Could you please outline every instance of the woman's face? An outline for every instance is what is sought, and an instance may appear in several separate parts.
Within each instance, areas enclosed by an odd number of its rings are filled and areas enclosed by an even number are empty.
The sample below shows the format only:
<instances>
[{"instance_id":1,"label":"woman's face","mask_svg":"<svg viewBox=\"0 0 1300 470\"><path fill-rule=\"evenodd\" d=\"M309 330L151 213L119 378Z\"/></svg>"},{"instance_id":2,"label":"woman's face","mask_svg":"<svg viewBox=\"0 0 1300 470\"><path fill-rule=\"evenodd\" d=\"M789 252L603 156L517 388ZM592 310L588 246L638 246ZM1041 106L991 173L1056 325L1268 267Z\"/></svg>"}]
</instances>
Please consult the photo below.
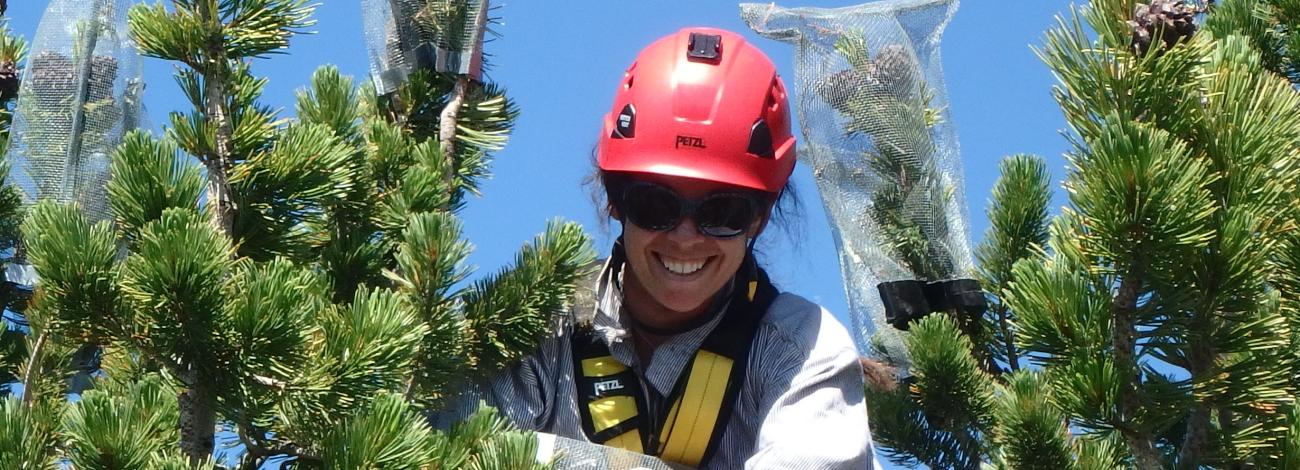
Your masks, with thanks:
<instances>
[{"instance_id":1,"label":"woman's face","mask_svg":"<svg viewBox=\"0 0 1300 470\"><path fill-rule=\"evenodd\" d=\"M623 222L623 240L629 269L624 272L625 304L641 323L668 330L687 323L704 313L713 298L735 275L745 257L747 241L761 232L769 207L765 204L757 209L763 217L756 217L743 234L728 238L711 237L698 232L694 217L686 217L674 228L662 231L648 230L615 213ZM722 192L737 192L736 188L718 183L677 177L643 176L637 179L665 186L686 200L699 201L709 195Z\"/></svg>"}]
</instances>

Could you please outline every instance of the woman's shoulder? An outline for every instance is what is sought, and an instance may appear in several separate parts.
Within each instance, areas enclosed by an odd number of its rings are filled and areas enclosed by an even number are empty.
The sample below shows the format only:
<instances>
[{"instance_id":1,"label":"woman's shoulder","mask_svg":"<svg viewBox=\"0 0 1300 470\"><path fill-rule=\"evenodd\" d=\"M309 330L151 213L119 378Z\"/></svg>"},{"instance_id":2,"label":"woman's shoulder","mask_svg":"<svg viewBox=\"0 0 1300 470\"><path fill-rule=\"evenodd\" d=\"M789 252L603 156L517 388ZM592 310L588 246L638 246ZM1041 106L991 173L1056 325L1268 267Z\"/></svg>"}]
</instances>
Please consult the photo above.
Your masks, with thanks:
<instances>
[{"instance_id":1,"label":"woman's shoulder","mask_svg":"<svg viewBox=\"0 0 1300 470\"><path fill-rule=\"evenodd\" d=\"M762 329L776 340L792 343L791 346L805 349L815 345L820 349L856 351L854 343L846 327L830 312L820 305L799 295L790 293L781 293L769 307L762 322Z\"/></svg>"}]
</instances>

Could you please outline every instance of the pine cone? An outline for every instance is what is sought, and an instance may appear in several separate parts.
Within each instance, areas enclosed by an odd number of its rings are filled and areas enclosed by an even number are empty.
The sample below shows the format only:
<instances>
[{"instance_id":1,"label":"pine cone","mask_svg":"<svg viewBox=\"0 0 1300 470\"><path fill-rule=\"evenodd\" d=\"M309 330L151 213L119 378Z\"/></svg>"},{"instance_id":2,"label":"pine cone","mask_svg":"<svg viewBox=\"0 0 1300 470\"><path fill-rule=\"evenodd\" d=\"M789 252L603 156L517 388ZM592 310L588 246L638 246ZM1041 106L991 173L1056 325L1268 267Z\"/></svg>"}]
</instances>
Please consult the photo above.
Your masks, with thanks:
<instances>
[{"instance_id":1,"label":"pine cone","mask_svg":"<svg viewBox=\"0 0 1300 470\"><path fill-rule=\"evenodd\" d=\"M7 0L0 0L0 15L4 15L7 10Z\"/></svg>"},{"instance_id":2,"label":"pine cone","mask_svg":"<svg viewBox=\"0 0 1300 470\"><path fill-rule=\"evenodd\" d=\"M19 77L16 63L12 61L0 62L0 102L11 100L17 96L19 89Z\"/></svg>"},{"instance_id":3,"label":"pine cone","mask_svg":"<svg viewBox=\"0 0 1300 470\"><path fill-rule=\"evenodd\" d=\"M95 102L113 98L114 82L117 76L118 68L118 62L114 57L98 55L92 58L91 67L88 78L86 102Z\"/></svg>"},{"instance_id":4,"label":"pine cone","mask_svg":"<svg viewBox=\"0 0 1300 470\"><path fill-rule=\"evenodd\" d=\"M907 49L903 45L894 44L883 47L872 61L874 68L874 78L880 82L886 89L896 92L906 92L911 90L916 78L917 70L915 62L908 53Z\"/></svg>"},{"instance_id":5,"label":"pine cone","mask_svg":"<svg viewBox=\"0 0 1300 470\"><path fill-rule=\"evenodd\" d=\"M813 88L820 97L838 110L845 111L847 104L857 92L867 85L871 72L855 69L846 69L831 75L823 77L818 80L814 81ZM867 69L875 68L869 64Z\"/></svg>"},{"instance_id":6,"label":"pine cone","mask_svg":"<svg viewBox=\"0 0 1300 470\"><path fill-rule=\"evenodd\" d=\"M1170 48L1179 42L1193 36L1198 28L1194 21L1196 16L1206 11L1212 2L1203 5L1196 3L1189 3L1183 0L1151 0L1150 4L1137 4L1134 9L1133 19L1127 22L1133 31L1131 46L1139 55L1145 55L1158 37L1161 50Z\"/></svg>"},{"instance_id":7,"label":"pine cone","mask_svg":"<svg viewBox=\"0 0 1300 470\"><path fill-rule=\"evenodd\" d=\"M39 96L45 97L68 96L73 92L75 77L75 71L69 58L62 54L51 51L42 51L31 59L29 63L31 70L32 90Z\"/></svg>"},{"instance_id":8,"label":"pine cone","mask_svg":"<svg viewBox=\"0 0 1300 470\"><path fill-rule=\"evenodd\" d=\"M68 56L52 51L43 51L31 59L29 66L32 67L32 88L41 96L71 96L77 92L77 67ZM109 56L97 55L92 58L88 79L86 100L92 102L113 97L114 83L118 73L118 60Z\"/></svg>"}]
</instances>

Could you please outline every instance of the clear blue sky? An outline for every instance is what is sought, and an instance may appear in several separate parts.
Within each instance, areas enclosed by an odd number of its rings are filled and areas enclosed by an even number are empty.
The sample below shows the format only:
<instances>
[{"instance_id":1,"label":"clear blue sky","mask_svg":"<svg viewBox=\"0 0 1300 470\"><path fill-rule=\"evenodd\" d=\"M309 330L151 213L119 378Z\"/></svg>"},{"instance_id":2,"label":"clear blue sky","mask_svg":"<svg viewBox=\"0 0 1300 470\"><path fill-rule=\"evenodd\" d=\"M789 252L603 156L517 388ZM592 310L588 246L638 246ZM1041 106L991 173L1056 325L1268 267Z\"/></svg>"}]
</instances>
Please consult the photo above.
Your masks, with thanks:
<instances>
[{"instance_id":1,"label":"clear blue sky","mask_svg":"<svg viewBox=\"0 0 1300 470\"><path fill-rule=\"evenodd\" d=\"M740 31L770 54L792 87L792 47L751 34L738 15L737 3L721 1L565 1L495 1L503 24L496 28L503 36L487 45L495 60L489 77L505 85L523 112L508 148L498 154L492 179L483 186L484 197L472 202L464 213L468 238L478 247L470 260L484 270L494 270L510 262L518 246L540 232L548 219L556 216L582 223L594 236L598 250L606 251L618 225L602 232L588 192L580 183L587 174L601 114L607 110L617 79L639 49L654 39L686 26L705 25ZM1068 3L1057 1L965 1L944 36L942 50L952 118L961 143L972 244L978 241L987 227L984 211L1001 157L1021 151L1045 156L1058 179L1063 175L1065 142L1058 134L1065 124L1050 95L1052 76L1030 50ZM361 39L360 0L322 0L317 8L315 34L297 36L286 54L257 63L253 72L270 78L264 101L292 113L294 91L306 84L316 66L329 63L360 79L367 75L367 56ZM812 298L843 318L847 311L838 262L819 196L807 168L800 164L795 175L805 207L796 242L781 234L768 240L766 248L769 270L781 288ZM171 77L172 64L150 59L145 62L146 104L156 126L164 123L166 113L186 105ZM11 29L31 40L47 0L11 0L8 15ZM810 1L782 6L848 6L859 2Z\"/></svg>"},{"instance_id":2,"label":"clear blue sky","mask_svg":"<svg viewBox=\"0 0 1300 470\"><path fill-rule=\"evenodd\" d=\"M704 0L615 1L573 0L563 2L519 0L496 2L502 37L487 45L495 60L489 77L506 86L523 111L509 148L497 155L493 178L483 186L484 196L472 202L463 214L468 238L478 247L470 260L484 270L495 270L511 261L518 246L540 232L548 219L556 216L582 223L594 236L598 250L606 251L618 225L602 233L588 192L580 183L590 170L590 151L618 78L637 51L656 38L686 26L705 25L740 31L769 53L792 87L792 47L753 35L739 18L736 2ZM1064 0L1010 1L969 0L962 4L944 36L942 55L950 100L950 112L960 140L972 243L977 243L988 226L984 211L1002 156L1024 152L1045 156L1058 182L1064 174L1066 142L1059 134L1066 124L1051 97L1052 75L1029 49L1070 5ZM253 72L271 79L263 101L292 113L293 92L307 83L313 70L320 64L335 63L346 73L363 79L367 73L367 57L361 38L360 0L320 0L313 34L294 38L288 53L256 64ZM780 287L816 300L844 319L847 309L838 262L821 203L807 168L801 165L794 174L805 206L797 243L781 235L766 247L769 270ZM156 126L185 103L171 79L172 65L153 59L146 61L147 106ZM10 0L9 27L30 40L47 0ZM861 2L807 0L782 6L847 6ZM1056 190L1056 206L1064 202L1062 190Z\"/></svg>"}]
</instances>

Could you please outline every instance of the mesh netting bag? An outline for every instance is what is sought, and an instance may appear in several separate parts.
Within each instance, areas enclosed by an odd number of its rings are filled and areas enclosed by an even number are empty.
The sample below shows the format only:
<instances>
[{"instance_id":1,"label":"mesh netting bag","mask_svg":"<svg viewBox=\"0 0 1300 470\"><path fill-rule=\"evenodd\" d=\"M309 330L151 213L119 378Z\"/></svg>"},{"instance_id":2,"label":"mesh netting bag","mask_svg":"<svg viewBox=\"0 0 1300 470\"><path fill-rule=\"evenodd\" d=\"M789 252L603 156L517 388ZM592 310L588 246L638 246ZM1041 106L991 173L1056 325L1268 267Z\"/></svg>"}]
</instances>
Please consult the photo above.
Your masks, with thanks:
<instances>
[{"instance_id":1,"label":"mesh netting bag","mask_svg":"<svg viewBox=\"0 0 1300 470\"><path fill-rule=\"evenodd\" d=\"M476 25L485 23L474 19L487 14L487 1L401 0L362 0L363 22L363 33L369 57L372 80L379 95L386 95L397 90L415 70L422 69L467 75L476 80L481 76L481 56L476 49L483 33ZM453 17L465 18L462 22L448 21Z\"/></svg>"},{"instance_id":2,"label":"mesh netting bag","mask_svg":"<svg viewBox=\"0 0 1300 470\"><path fill-rule=\"evenodd\" d=\"M939 304L946 294L983 297L968 279L974 270L964 217L962 173L955 130L948 119L946 89L942 73L939 46L942 32L957 8L958 0L886 0L845 8L784 8L771 4L741 4L742 18L760 35L795 45L795 100L802 136L800 159L810 164L833 230L859 349L879 353L897 364L906 365L907 356L897 329L882 327L888 323L905 330L909 318L947 309L953 305L921 307L898 301L899 289Z\"/></svg>"},{"instance_id":3,"label":"mesh netting bag","mask_svg":"<svg viewBox=\"0 0 1300 470\"><path fill-rule=\"evenodd\" d=\"M110 154L127 132L143 126L145 118L142 103L144 85L141 75L141 58L128 34L126 15L130 2L126 0L51 0L39 24L30 51L17 97L7 157L12 167L7 183L21 189L26 206L45 199L77 204L92 222L111 218L105 185L109 177ZM37 281L31 266L18 262L5 267L6 281L29 287Z\"/></svg>"},{"instance_id":4,"label":"mesh netting bag","mask_svg":"<svg viewBox=\"0 0 1300 470\"><path fill-rule=\"evenodd\" d=\"M142 97L141 58L128 34L125 13L131 2L124 0L52 0L43 15L34 38L16 102L8 158L13 166L9 183L21 189L28 204L45 199L77 204L92 222L111 218L105 187L109 174L110 155L125 133L139 127L143 118L141 102Z\"/></svg>"},{"instance_id":5,"label":"mesh netting bag","mask_svg":"<svg viewBox=\"0 0 1300 470\"><path fill-rule=\"evenodd\" d=\"M545 433L536 433L538 445L538 462L548 462L555 457L555 470L603 469L608 470L682 470L690 467L669 463L648 455Z\"/></svg>"}]
</instances>

